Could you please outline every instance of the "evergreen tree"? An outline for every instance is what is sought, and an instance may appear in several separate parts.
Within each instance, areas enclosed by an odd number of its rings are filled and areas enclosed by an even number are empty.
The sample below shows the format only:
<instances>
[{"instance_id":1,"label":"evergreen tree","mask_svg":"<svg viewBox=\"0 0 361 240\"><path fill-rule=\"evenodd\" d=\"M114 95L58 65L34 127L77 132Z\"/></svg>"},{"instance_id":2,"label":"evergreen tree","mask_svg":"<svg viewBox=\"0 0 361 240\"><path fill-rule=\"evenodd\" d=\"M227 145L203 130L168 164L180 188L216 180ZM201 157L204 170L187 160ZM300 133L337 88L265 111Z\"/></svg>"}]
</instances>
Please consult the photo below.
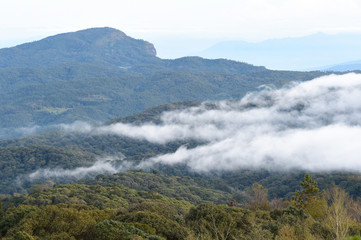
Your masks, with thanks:
<instances>
[{"instance_id":1,"label":"evergreen tree","mask_svg":"<svg viewBox=\"0 0 361 240\"><path fill-rule=\"evenodd\" d=\"M304 177L304 181L300 183L301 187L301 191L297 190L294 195L291 204L297 208L304 209L306 213L310 214L313 218L319 220L325 217L327 210L327 203L324 196L324 192L319 190L316 180L312 179L312 176L307 172Z\"/></svg>"}]
</instances>

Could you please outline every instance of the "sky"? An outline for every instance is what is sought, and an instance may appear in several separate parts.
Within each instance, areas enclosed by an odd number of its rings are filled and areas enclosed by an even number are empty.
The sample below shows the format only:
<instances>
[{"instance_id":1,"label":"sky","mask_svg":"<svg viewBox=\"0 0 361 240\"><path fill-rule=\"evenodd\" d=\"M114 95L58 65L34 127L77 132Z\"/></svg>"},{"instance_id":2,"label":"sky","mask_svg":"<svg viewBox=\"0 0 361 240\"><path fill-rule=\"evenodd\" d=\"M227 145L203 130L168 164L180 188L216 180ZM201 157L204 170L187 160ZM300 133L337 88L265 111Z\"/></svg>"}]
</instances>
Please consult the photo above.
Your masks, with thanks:
<instances>
[{"instance_id":1,"label":"sky","mask_svg":"<svg viewBox=\"0 0 361 240\"><path fill-rule=\"evenodd\" d=\"M204 49L219 41L228 40L260 41L273 38L299 37L319 32L332 33L348 32L361 33L361 0L217 0L104 0L100 1L96 0L1 0L0 17L0 47L7 47L29 41L37 40L47 36L59 33L79 30L87 28L108 26L121 30L132 37L144 39L154 43L160 55L166 55L168 51L173 51L173 56L187 51L192 52Z\"/></svg>"}]
</instances>

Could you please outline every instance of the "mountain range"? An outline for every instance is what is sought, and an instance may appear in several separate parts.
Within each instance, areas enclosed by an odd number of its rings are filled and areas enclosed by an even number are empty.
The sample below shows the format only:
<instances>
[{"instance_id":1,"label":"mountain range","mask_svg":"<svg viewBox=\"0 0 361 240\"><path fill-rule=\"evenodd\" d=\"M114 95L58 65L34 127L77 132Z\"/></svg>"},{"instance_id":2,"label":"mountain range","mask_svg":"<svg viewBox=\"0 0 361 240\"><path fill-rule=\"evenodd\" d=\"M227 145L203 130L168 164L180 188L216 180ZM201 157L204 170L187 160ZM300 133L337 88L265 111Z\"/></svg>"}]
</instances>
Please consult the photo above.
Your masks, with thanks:
<instances>
[{"instance_id":1,"label":"mountain range","mask_svg":"<svg viewBox=\"0 0 361 240\"><path fill-rule=\"evenodd\" d=\"M157 58L154 46L150 43L132 38L118 30L110 28L94 28L75 32L59 34L37 41L23 44L13 47L0 50L0 124L2 139L10 133L18 132L18 127L32 127L53 125L77 121L100 122L142 111L150 107L168 103L186 100L200 101L239 98L243 96L248 92L256 90L259 85L268 84L279 86L294 80L301 81L307 80L326 74L318 71L308 72L272 71L265 68L240 62L221 59L211 60L198 57L185 57L173 60Z\"/></svg>"},{"instance_id":2,"label":"mountain range","mask_svg":"<svg viewBox=\"0 0 361 240\"><path fill-rule=\"evenodd\" d=\"M347 71L350 70L361 70L360 66L340 67L336 67L336 65L343 65L342 62L357 61L361 58L360 54L361 50L359 43L361 40L361 34L350 34L346 33L340 34L330 34L318 33L309 36L277 39L272 39L258 42L232 41L226 41L220 42L196 54L200 56L208 58L217 58L221 57L251 63L257 65L261 65L271 69L306 70L314 69L323 70ZM325 66L335 66L334 68Z\"/></svg>"},{"instance_id":3,"label":"mountain range","mask_svg":"<svg viewBox=\"0 0 361 240\"><path fill-rule=\"evenodd\" d=\"M195 118L203 130L199 133L192 124L181 125L181 132L187 127L198 135L217 133L218 128L227 128L227 124L207 117L211 115L231 120L236 129L246 122L237 122L234 114L228 114L233 106L243 111L252 110L258 115L276 125L278 120L291 121L285 115L294 115L297 121L312 121L312 118L304 118L301 113L307 110L307 101L319 103L320 98L303 100L294 90L297 102L288 97L285 106L273 105L278 96L272 97L267 91L260 94L260 101L249 101L238 106L237 101L213 102L203 103L199 101L239 98L263 84L281 86L294 80L303 81L330 73L318 71L308 72L274 71L240 62L222 59L212 60L195 57L167 60L158 58L152 44L131 38L120 31L108 28L99 28L57 35L35 42L0 50L0 127L3 132L2 138L8 138L18 132L32 132L39 128L47 131L39 134L18 138L0 140L0 239L83 239L92 240L139 239L162 240L225 239L229 240L278 239L361 239L360 201L361 191L361 179L358 172L313 172L312 176L302 170L287 170L250 167L220 169L223 163L230 164L229 158L221 159L227 152L210 151L217 159L217 170L196 171L184 162L151 162L156 156L182 152L185 148L198 149L207 146L204 139L183 137L163 142L152 141L113 132L97 132L97 130L121 127L142 128L138 131L148 136L155 132L161 136L166 135L164 117L168 114L178 122L194 116L203 109L207 111L205 119L220 126L212 128ZM228 132L222 145L235 146L238 155L247 148L239 144L233 145ZM246 115L245 121L253 122L251 135L256 134L258 130L263 124ZM276 121L264 110L268 107L282 113ZM332 93L327 100L337 97L336 88L327 87ZM220 117L217 108L225 108L227 114ZM256 150L274 147L264 142ZM83 122L71 123L77 120L100 123L92 126ZM266 165L275 163L268 157L263 160ZM325 115L312 108L312 114ZM289 150L289 145L282 143L282 148ZM219 143L212 141L212 145L215 149ZM202 157L200 153L194 152L197 158ZM344 237L339 237L342 228ZM142 112L147 106L154 106ZM347 92L353 99L354 94Z\"/></svg>"},{"instance_id":4,"label":"mountain range","mask_svg":"<svg viewBox=\"0 0 361 240\"><path fill-rule=\"evenodd\" d=\"M360 71L361 69L361 60L357 60L359 61L351 61L342 63L335 65L324 67L319 69L322 69L320 70L331 71L345 72L350 71Z\"/></svg>"}]
</instances>

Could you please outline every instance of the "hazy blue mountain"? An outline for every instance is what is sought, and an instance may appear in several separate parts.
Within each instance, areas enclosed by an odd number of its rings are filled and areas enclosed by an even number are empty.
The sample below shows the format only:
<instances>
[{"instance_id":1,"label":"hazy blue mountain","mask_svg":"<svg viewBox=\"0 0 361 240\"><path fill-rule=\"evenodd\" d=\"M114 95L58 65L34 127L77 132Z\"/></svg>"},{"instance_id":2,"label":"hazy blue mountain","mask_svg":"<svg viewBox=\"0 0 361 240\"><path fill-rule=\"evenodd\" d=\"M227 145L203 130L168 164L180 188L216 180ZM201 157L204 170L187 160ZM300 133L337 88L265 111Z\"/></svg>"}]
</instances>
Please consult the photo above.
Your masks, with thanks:
<instances>
[{"instance_id":1,"label":"hazy blue mountain","mask_svg":"<svg viewBox=\"0 0 361 240\"><path fill-rule=\"evenodd\" d=\"M357 70L361 71L361 60L357 60L359 61L354 61L346 62L335 65L322 68L319 70L334 71L344 72L349 71L357 71Z\"/></svg>"},{"instance_id":2,"label":"hazy blue mountain","mask_svg":"<svg viewBox=\"0 0 361 240\"><path fill-rule=\"evenodd\" d=\"M331 35L320 33L309 36L294 38L275 39L252 43L241 41L229 41L221 42L197 54L207 58L217 58L221 57L250 63L252 64L265 66L271 69L280 69L297 70L312 69L321 66L333 65L342 62L346 62L351 60L360 58L361 47L359 43L361 42L361 34L343 34Z\"/></svg>"}]
</instances>

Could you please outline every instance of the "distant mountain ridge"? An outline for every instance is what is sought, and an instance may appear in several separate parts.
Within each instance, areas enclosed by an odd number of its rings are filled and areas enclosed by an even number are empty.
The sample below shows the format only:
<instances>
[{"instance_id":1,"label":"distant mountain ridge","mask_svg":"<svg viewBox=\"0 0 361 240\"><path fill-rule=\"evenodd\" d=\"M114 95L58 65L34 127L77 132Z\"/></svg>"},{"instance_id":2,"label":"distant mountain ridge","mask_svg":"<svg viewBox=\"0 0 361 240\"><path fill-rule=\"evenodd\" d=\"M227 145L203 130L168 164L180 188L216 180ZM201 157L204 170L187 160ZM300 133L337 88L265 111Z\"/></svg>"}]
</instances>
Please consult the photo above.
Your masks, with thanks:
<instances>
[{"instance_id":1,"label":"distant mountain ridge","mask_svg":"<svg viewBox=\"0 0 361 240\"><path fill-rule=\"evenodd\" d=\"M319 70L334 71L342 72L351 71L361 71L361 60L356 60L358 61L354 61L346 62L335 65L322 68Z\"/></svg>"},{"instance_id":2,"label":"distant mountain ridge","mask_svg":"<svg viewBox=\"0 0 361 240\"><path fill-rule=\"evenodd\" d=\"M324 72L305 72L275 71L241 62L222 59L211 60L198 57L185 57L173 60L160 59L156 55L156 50L151 43L126 36L123 32L110 28L94 28L75 32L56 35L38 41L0 50L0 139L7 137L2 132L16 132L13 128L20 127L45 126L53 124L70 123L78 120L92 122L101 122L142 111L150 107L169 103L189 100L194 101L219 100L243 97L247 92L256 90L259 85L268 84L280 86L294 80L303 81L324 75Z\"/></svg>"},{"instance_id":3,"label":"distant mountain ridge","mask_svg":"<svg viewBox=\"0 0 361 240\"><path fill-rule=\"evenodd\" d=\"M210 58L217 58L221 57L250 63L252 64L265 66L271 69L281 69L296 70L315 69L320 66L334 65L340 62L346 62L355 59L360 59L361 45L360 47L361 38L361 34L338 34L332 35L321 33L317 33L309 36L278 39L272 39L259 42L231 41L227 41L221 42L197 54L200 56Z\"/></svg>"}]
</instances>

